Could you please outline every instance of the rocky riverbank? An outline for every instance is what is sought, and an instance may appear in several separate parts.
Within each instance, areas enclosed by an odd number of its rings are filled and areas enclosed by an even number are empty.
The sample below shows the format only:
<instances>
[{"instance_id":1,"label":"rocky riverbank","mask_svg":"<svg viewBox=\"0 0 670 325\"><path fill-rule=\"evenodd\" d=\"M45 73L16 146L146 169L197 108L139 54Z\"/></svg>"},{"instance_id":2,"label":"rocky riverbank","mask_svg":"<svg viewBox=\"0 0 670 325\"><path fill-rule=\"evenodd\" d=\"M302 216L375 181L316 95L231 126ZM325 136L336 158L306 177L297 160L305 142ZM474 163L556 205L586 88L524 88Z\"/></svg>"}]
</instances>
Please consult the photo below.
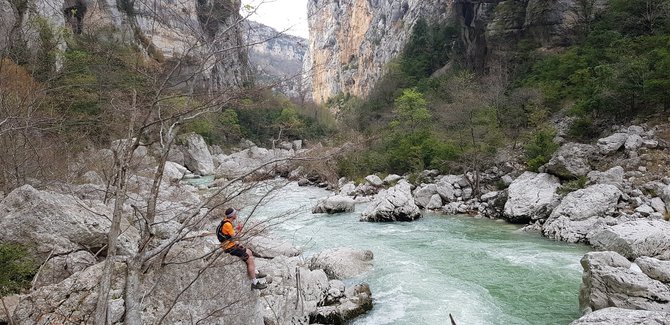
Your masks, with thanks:
<instances>
[{"instance_id":1,"label":"rocky riverbank","mask_svg":"<svg viewBox=\"0 0 670 325\"><path fill-rule=\"evenodd\" d=\"M219 221L213 210L219 205L254 204L243 200L250 189L266 191L256 180L284 173L289 166L285 159L303 151L300 142L281 144L285 149L266 150L245 142L246 148L226 156L220 149L208 147L198 135L188 135L173 149L158 187L155 220L148 227L150 234L143 234L146 207L152 195L157 159L152 147L140 146L135 152L129 175L125 204L119 208L110 194L115 187L108 173L116 151L125 141L115 141L110 149L92 150L81 157L77 167L91 166L88 171L73 176L73 182L25 185L0 198L0 243L17 244L30 248L30 253L41 265L30 289L21 295L2 298L10 314L0 310L0 322L19 324L93 324L100 285L109 251L107 244L115 207L122 210L121 230L113 263L107 318L111 324L126 323L130 301L141 302L141 322L146 324L162 322L172 324L190 322L244 324L340 324L372 309L372 295L366 283L347 285L342 281L366 271L372 263L372 252L335 249L321 253L306 261L300 249L266 233L262 222L246 224L240 241L255 251L258 268L269 274L268 288L261 291L251 290L244 263L240 259L221 252L213 231ZM133 263L150 252L158 253L147 260L139 282L134 282L131 273ZM194 178L215 174L216 181L192 186ZM130 285L139 285L142 297L128 297ZM247 178L254 182L241 182Z\"/></svg>"},{"instance_id":2,"label":"rocky riverbank","mask_svg":"<svg viewBox=\"0 0 670 325\"><path fill-rule=\"evenodd\" d=\"M634 324L641 319L647 321L666 319L659 324L670 324L669 311L670 270L666 264L670 259L670 224L667 213L670 209L669 144L670 127L663 125L653 127L633 125L616 129L614 133L591 144L569 143L559 137L555 140L562 144L548 163L540 168L540 172L525 171L511 160L505 160L478 175L471 173L464 175L441 175L436 171L425 171L411 184L406 176L390 175L383 179L372 174L359 184L340 179L338 195L323 200L318 204L329 208L314 210L332 213L350 209L353 201L372 200L360 221L411 221L421 217L422 211L429 210L440 211L446 214L469 214L476 217L501 219L514 223L527 224L526 231L537 231L554 240L588 244L603 252L586 255L582 262L584 272L580 304L584 313L599 312L586 315L574 324Z\"/></svg>"}]
</instances>

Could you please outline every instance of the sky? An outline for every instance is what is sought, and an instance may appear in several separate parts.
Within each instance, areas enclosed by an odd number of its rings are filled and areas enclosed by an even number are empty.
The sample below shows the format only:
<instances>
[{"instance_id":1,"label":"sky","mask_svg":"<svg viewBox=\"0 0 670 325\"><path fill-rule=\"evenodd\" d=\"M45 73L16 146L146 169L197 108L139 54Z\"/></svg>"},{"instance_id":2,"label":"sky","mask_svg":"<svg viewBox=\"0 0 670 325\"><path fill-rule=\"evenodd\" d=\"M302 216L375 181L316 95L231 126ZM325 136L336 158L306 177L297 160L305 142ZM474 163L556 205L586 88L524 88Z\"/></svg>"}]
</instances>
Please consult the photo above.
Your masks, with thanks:
<instances>
[{"instance_id":1,"label":"sky","mask_svg":"<svg viewBox=\"0 0 670 325\"><path fill-rule=\"evenodd\" d=\"M265 24L280 31L286 30L286 33L302 37L308 38L307 15L307 0L242 0L242 6L241 14L245 17L245 6L251 6L251 10L255 9L255 13L249 19Z\"/></svg>"}]
</instances>

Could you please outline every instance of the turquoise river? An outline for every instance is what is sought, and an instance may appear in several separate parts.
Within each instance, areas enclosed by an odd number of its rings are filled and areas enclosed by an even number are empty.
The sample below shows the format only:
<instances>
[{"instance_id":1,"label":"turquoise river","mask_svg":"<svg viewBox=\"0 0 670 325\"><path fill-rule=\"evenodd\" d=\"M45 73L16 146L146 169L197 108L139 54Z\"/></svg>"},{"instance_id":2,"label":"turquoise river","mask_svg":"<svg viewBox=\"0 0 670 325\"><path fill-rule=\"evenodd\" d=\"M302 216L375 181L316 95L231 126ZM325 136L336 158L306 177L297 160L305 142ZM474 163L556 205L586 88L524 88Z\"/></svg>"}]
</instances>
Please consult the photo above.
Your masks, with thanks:
<instances>
[{"instance_id":1,"label":"turquoise river","mask_svg":"<svg viewBox=\"0 0 670 325\"><path fill-rule=\"evenodd\" d=\"M335 215L312 214L311 209L319 199L333 194L324 190L290 184L275 195L254 216L257 220L280 216L285 218L272 228L288 240L304 249L306 257L327 248L346 247L371 250L374 254L374 269L357 278L346 280L347 284L365 282L370 285L374 300L373 311L353 321L352 325L413 324L449 324L450 313L459 325L492 324L510 325L515 324L568 324L579 317L578 296L582 270L579 261L589 247L555 242L534 234L519 232L519 225L465 216L449 216L429 213L417 221L406 223L377 223L359 222L359 216L367 204L358 204L355 212Z\"/></svg>"}]
</instances>

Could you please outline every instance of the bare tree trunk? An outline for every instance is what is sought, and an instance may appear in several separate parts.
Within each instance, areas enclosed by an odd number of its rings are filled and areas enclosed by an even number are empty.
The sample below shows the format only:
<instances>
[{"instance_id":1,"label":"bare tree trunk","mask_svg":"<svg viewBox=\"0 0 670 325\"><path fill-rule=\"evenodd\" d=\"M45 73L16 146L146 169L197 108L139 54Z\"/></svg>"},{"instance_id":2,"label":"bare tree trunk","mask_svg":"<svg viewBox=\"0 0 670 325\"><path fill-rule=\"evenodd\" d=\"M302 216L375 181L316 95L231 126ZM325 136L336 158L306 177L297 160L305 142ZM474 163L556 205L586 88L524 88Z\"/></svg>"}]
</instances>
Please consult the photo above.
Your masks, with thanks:
<instances>
[{"instance_id":1,"label":"bare tree trunk","mask_svg":"<svg viewBox=\"0 0 670 325\"><path fill-rule=\"evenodd\" d=\"M126 175L129 163L127 156L132 157L132 151L129 156L126 150L133 150L130 145L129 148L124 148L124 159L121 160L121 167L116 177L115 202L111 227L108 237L108 249L103 271L100 281L100 285L99 294L96 307L95 316L95 323L99 325L103 325L107 324L107 315L109 295L113 273L113 268L117 251L118 237L120 233L120 227L126 195Z\"/></svg>"},{"instance_id":2,"label":"bare tree trunk","mask_svg":"<svg viewBox=\"0 0 670 325\"><path fill-rule=\"evenodd\" d=\"M142 308L141 307L143 295L141 291L142 285L142 271L143 260L139 255L130 260L127 266L127 270L125 300L125 306L126 310L125 317L125 324L130 325L142 325L141 312Z\"/></svg>"}]
</instances>

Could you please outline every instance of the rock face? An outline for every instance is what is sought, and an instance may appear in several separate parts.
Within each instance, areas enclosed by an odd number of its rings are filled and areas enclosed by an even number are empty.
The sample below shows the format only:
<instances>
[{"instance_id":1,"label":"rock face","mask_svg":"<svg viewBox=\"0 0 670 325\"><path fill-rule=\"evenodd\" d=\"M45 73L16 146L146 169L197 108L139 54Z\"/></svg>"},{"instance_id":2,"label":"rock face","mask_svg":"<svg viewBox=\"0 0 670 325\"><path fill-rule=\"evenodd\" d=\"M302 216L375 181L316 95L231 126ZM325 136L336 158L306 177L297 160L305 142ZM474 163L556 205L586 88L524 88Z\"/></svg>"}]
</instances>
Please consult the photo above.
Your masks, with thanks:
<instances>
[{"instance_id":1,"label":"rock face","mask_svg":"<svg viewBox=\"0 0 670 325\"><path fill-rule=\"evenodd\" d=\"M373 253L368 250L360 250L345 248L341 248L324 251L312 257L309 262L310 269L323 269L330 279L337 279L341 280L358 276L365 272L369 271L372 267Z\"/></svg>"},{"instance_id":2,"label":"rock face","mask_svg":"<svg viewBox=\"0 0 670 325\"><path fill-rule=\"evenodd\" d=\"M361 221L387 222L394 221L412 221L422 216L419 208L415 203L411 191L411 185L402 179L399 183L387 190L382 190L375 198L361 215Z\"/></svg>"},{"instance_id":3,"label":"rock face","mask_svg":"<svg viewBox=\"0 0 670 325\"><path fill-rule=\"evenodd\" d=\"M41 20L56 33L56 51L63 51L68 47L63 38L58 33L69 28L73 34L90 33L106 30L114 30L114 38L127 40L157 62L169 62L184 58L182 70L176 78L187 87L196 87L213 91L220 90L224 88L241 86L250 79L250 71L248 67L248 55L243 42L239 11L241 5L239 0L214 1L161 1L155 2L135 1L117 5L115 1L60 0L29 0L25 2L8 1L2 7L3 22L0 26L0 37L7 35L15 40L23 40L33 54L41 45L38 25L34 21ZM18 23L19 28L12 30L11 21ZM6 44L3 37L2 48ZM25 4L17 7L18 3Z\"/></svg>"},{"instance_id":4,"label":"rock face","mask_svg":"<svg viewBox=\"0 0 670 325\"><path fill-rule=\"evenodd\" d=\"M310 90L314 102L321 103L338 94L348 94L365 97L385 71L385 65L400 54L411 33L412 29L419 17L431 21L447 22L459 30L459 37L454 40L446 40L463 49L466 63L478 69L483 68L490 57L500 56L511 50L516 42L524 36L529 36L542 45L562 45L570 29L570 1L535 0L529 1L451 1L445 0L427 1L405 0L401 1L365 0L317 0L308 2L308 12L310 32L309 53L305 58L303 69L306 81L305 88Z\"/></svg>"},{"instance_id":5,"label":"rock face","mask_svg":"<svg viewBox=\"0 0 670 325\"><path fill-rule=\"evenodd\" d=\"M508 188L508 198L504 210L504 217L511 222L516 223L524 223L533 220L543 219L547 217L557 202L556 191L560 185L560 181L557 177L544 173L538 174L531 172L525 172L514 181Z\"/></svg>"},{"instance_id":6,"label":"rock face","mask_svg":"<svg viewBox=\"0 0 670 325\"><path fill-rule=\"evenodd\" d=\"M34 324L39 325L77 323L92 324L91 317L95 310L98 287L104 263L100 263L75 274L59 283L40 288L21 299L13 314L13 318L17 324ZM125 278L121 275L125 274L125 263L115 263L113 276L111 290L119 296L110 302L110 323L116 323L121 321L124 313L124 300L121 294L125 287Z\"/></svg>"},{"instance_id":7,"label":"rock face","mask_svg":"<svg viewBox=\"0 0 670 325\"><path fill-rule=\"evenodd\" d=\"M580 306L582 310L587 312L610 307L617 307L629 309L638 309L656 311L670 312L670 288L668 284L651 278L643 272L635 271L631 267L632 263L622 256L614 252L607 251L605 252L594 252L588 253L582 258L581 263L584 270L580 292Z\"/></svg>"},{"instance_id":8,"label":"rock face","mask_svg":"<svg viewBox=\"0 0 670 325\"><path fill-rule=\"evenodd\" d=\"M670 325L670 313L666 312L661 312L638 310L634 310L612 307L610 307L590 313L571 323L570 325L607 325L611 324L624 325Z\"/></svg>"},{"instance_id":9,"label":"rock face","mask_svg":"<svg viewBox=\"0 0 670 325\"><path fill-rule=\"evenodd\" d=\"M609 227L593 236L590 241L593 246L599 249L615 251L629 259L634 259L643 256L655 257L666 260L670 260L670 222L659 220L636 220L623 223L615 226Z\"/></svg>"},{"instance_id":10,"label":"rock face","mask_svg":"<svg viewBox=\"0 0 670 325\"><path fill-rule=\"evenodd\" d=\"M185 162L185 166L194 173L200 175L210 175L214 173L215 169L211 154L205 141L199 134L194 133L190 133L185 135L181 136L181 141L183 141L185 146L184 154Z\"/></svg>"},{"instance_id":11,"label":"rock face","mask_svg":"<svg viewBox=\"0 0 670 325\"><path fill-rule=\"evenodd\" d=\"M599 139L597 143L600 153L605 154L610 154L615 152L624 146L628 138L628 134L624 133L616 133L607 137Z\"/></svg>"},{"instance_id":12,"label":"rock face","mask_svg":"<svg viewBox=\"0 0 670 325\"><path fill-rule=\"evenodd\" d=\"M0 233L0 242L10 242L34 247L34 253L45 260L50 254L67 254L79 251L89 251L94 253L104 248L107 242L107 235L111 226L111 211L105 206L100 203L81 201L70 195L37 190L29 185L25 185L8 194L0 203ZM121 235L119 244L120 254L131 254L135 249L140 235L131 227ZM126 221L122 227L129 228Z\"/></svg>"},{"instance_id":13,"label":"rock face","mask_svg":"<svg viewBox=\"0 0 670 325\"><path fill-rule=\"evenodd\" d=\"M329 214L347 212L353 212L355 207L355 202L352 197L336 195L320 200L317 204L312 210L312 213L327 213Z\"/></svg>"},{"instance_id":14,"label":"rock face","mask_svg":"<svg viewBox=\"0 0 670 325\"><path fill-rule=\"evenodd\" d=\"M606 213L614 210L622 193L617 187L607 184L598 184L569 193L553 211L543 226L543 233L550 238L574 243L581 242L587 242L587 236L594 228L598 221L598 217L604 217Z\"/></svg>"},{"instance_id":15,"label":"rock face","mask_svg":"<svg viewBox=\"0 0 670 325\"><path fill-rule=\"evenodd\" d=\"M545 166L547 172L564 179L570 179L577 178L581 176L586 176L591 170L589 162L589 157L597 150L593 146L584 144L568 143L562 146L552 157L550 161Z\"/></svg>"},{"instance_id":16,"label":"rock face","mask_svg":"<svg viewBox=\"0 0 670 325\"><path fill-rule=\"evenodd\" d=\"M307 40L299 37L286 34L264 25L253 21L248 21L244 23L246 42L250 44L249 53L249 62L254 74L256 82L262 85L270 86L275 90L293 98L301 98L301 75L303 59L307 50Z\"/></svg>"}]
</instances>

